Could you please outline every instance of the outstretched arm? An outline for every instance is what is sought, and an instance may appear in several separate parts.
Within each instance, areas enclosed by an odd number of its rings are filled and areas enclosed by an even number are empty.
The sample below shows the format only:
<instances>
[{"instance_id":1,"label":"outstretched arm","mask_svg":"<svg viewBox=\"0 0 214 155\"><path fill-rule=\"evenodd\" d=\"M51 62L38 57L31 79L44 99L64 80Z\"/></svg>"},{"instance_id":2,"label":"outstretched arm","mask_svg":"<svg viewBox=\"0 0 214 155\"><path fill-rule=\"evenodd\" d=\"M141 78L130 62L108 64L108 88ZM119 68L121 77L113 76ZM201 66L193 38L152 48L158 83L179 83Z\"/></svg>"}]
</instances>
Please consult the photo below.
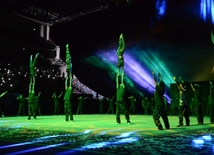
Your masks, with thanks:
<instances>
[{"instance_id":1,"label":"outstretched arm","mask_svg":"<svg viewBox=\"0 0 214 155\"><path fill-rule=\"evenodd\" d=\"M152 71L153 78L155 87L157 86L157 83L154 71Z\"/></svg>"},{"instance_id":2,"label":"outstretched arm","mask_svg":"<svg viewBox=\"0 0 214 155\"><path fill-rule=\"evenodd\" d=\"M86 97L82 100L85 100L89 97Z\"/></svg>"},{"instance_id":3,"label":"outstretched arm","mask_svg":"<svg viewBox=\"0 0 214 155\"><path fill-rule=\"evenodd\" d=\"M38 97L39 98L41 94L41 92L39 92Z\"/></svg>"},{"instance_id":4,"label":"outstretched arm","mask_svg":"<svg viewBox=\"0 0 214 155\"><path fill-rule=\"evenodd\" d=\"M195 91L195 89L191 82L190 81L190 85L193 91Z\"/></svg>"},{"instance_id":5,"label":"outstretched arm","mask_svg":"<svg viewBox=\"0 0 214 155\"><path fill-rule=\"evenodd\" d=\"M53 96L57 93L54 92L52 96L53 99L55 97Z\"/></svg>"},{"instance_id":6,"label":"outstretched arm","mask_svg":"<svg viewBox=\"0 0 214 155\"><path fill-rule=\"evenodd\" d=\"M6 90L5 92L0 95L0 97L4 96L7 92Z\"/></svg>"},{"instance_id":7,"label":"outstretched arm","mask_svg":"<svg viewBox=\"0 0 214 155\"><path fill-rule=\"evenodd\" d=\"M63 92L61 92L61 94L57 97L60 98L62 96Z\"/></svg>"}]
</instances>

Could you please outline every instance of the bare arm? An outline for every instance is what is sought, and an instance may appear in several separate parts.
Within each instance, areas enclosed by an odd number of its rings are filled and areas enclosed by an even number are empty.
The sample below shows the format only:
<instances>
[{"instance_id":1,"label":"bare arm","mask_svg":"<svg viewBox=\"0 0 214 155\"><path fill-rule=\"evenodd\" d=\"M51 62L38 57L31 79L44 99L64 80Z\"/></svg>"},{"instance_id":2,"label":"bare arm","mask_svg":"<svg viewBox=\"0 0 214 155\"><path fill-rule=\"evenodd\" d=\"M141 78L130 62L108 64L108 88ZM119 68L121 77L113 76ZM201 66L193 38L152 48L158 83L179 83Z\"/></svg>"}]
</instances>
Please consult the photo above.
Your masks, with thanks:
<instances>
[{"instance_id":1,"label":"bare arm","mask_svg":"<svg viewBox=\"0 0 214 155\"><path fill-rule=\"evenodd\" d=\"M155 87L157 86L157 83L154 71L152 71L153 78Z\"/></svg>"},{"instance_id":2,"label":"bare arm","mask_svg":"<svg viewBox=\"0 0 214 155\"><path fill-rule=\"evenodd\" d=\"M6 90L5 92L0 95L0 97L4 96L7 92Z\"/></svg>"},{"instance_id":3,"label":"bare arm","mask_svg":"<svg viewBox=\"0 0 214 155\"><path fill-rule=\"evenodd\" d=\"M62 96L63 92L62 91L58 98L60 98Z\"/></svg>"},{"instance_id":4,"label":"bare arm","mask_svg":"<svg viewBox=\"0 0 214 155\"><path fill-rule=\"evenodd\" d=\"M53 96L57 93L54 92L52 96L53 99L55 97Z\"/></svg>"},{"instance_id":5,"label":"bare arm","mask_svg":"<svg viewBox=\"0 0 214 155\"><path fill-rule=\"evenodd\" d=\"M39 92L38 97L39 98L41 94L41 92Z\"/></svg>"},{"instance_id":6,"label":"bare arm","mask_svg":"<svg viewBox=\"0 0 214 155\"><path fill-rule=\"evenodd\" d=\"M193 91L195 91L195 89L191 82L190 81L190 85Z\"/></svg>"}]
</instances>

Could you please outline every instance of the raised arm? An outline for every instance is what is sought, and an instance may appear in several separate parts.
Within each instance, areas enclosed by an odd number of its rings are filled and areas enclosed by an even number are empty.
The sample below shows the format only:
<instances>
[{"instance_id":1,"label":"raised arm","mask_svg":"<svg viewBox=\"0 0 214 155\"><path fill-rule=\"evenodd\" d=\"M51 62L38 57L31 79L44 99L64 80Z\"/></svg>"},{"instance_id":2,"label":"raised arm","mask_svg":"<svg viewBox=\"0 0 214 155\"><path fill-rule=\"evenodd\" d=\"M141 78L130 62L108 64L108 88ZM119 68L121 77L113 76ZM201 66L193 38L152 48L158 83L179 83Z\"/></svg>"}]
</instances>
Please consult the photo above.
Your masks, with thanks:
<instances>
[{"instance_id":1,"label":"raised arm","mask_svg":"<svg viewBox=\"0 0 214 155\"><path fill-rule=\"evenodd\" d=\"M52 96L53 99L55 97L53 96L57 93L54 92Z\"/></svg>"},{"instance_id":2,"label":"raised arm","mask_svg":"<svg viewBox=\"0 0 214 155\"><path fill-rule=\"evenodd\" d=\"M178 83L176 79L176 76L173 77L173 78L179 90L181 90L180 85L179 87Z\"/></svg>"},{"instance_id":3,"label":"raised arm","mask_svg":"<svg viewBox=\"0 0 214 155\"><path fill-rule=\"evenodd\" d=\"M154 82L155 88L157 86L157 82L154 71L152 71L152 74Z\"/></svg>"},{"instance_id":4,"label":"raised arm","mask_svg":"<svg viewBox=\"0 0 214 155\"><path fill-rule=\"evenodd\" d=\"M0 97L4 96L7 92L6 90L5 92L0 95Z\"/></svg>"},{"instance_id":5,"label":"raised arm","mask_svg":"<svg viewBox=\"0 0 214 155\"><path fill-rule=\"evenodd\" d=\"M60 98L62 96L63 92L61 92L61 94L57 97Z\"/></svg>"},{"instance_id":6,"label":"raised arm","mask_svg":"<svg viewBox=\"0 0 214 155\"><path fill-rule=\"evenodd\" d=\"M41 94L41 92L39 92L38 97L39 98Z\"/></svg>"},{"instance_id":7,"label":"raised arm","mask_svg":"<svg viewBox=\"0 0 214 155\"><path fill-rule=\"evenodd\" d=\"M193 91L195 91L195 89L191 82L190 81L190 85Z\"/></svg>"}]
</instances>

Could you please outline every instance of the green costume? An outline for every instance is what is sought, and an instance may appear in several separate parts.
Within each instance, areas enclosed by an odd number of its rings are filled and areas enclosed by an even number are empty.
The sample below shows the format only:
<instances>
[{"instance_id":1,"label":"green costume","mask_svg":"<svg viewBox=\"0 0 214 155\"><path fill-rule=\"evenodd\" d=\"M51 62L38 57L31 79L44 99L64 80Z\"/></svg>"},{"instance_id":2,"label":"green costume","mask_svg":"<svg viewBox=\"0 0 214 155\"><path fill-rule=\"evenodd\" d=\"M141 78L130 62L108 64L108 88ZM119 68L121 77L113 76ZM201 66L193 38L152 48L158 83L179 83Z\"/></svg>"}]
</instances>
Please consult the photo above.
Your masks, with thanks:
<instances>
[{"instance_id":1,"label":"green costume","mask_svg":"<svg viewBox=\"0 0 214 155\"><path fill-rule=\"evenodd\" d=\"M119 38L119 43L117 51L118 59L118 68L123 68L124 66L124 59L123 55L125 50L125 42L123 36L123 34L121 34Z\"/></svg>"}]
</instances>

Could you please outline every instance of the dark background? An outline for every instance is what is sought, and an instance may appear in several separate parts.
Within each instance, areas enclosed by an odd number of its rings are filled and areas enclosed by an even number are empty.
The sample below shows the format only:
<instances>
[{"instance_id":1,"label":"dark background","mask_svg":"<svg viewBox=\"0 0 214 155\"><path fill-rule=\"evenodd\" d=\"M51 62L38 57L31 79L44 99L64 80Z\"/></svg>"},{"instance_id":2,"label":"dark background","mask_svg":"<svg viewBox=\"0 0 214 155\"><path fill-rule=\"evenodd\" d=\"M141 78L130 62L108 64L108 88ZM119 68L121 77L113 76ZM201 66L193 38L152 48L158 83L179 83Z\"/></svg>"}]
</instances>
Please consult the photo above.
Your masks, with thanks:
<instances>
[{"instance_id":1,"label":"dark background","mask_svg":"<svg viewBox=\"0 0 214 155\"><path fill-rule=\"evenodd\" d=\"M65 61L65 45L69 44L72 57L73 68L73 72L83 84L107 97L111 97L115 91L115 80L108 77L108 73L104 70L98 69L85 61L85 59L96 54L101 49L117 48L118 38L121 32L124 34L127 48L138 46L144 50L151 49L147 52L152 52L158 55L161 59L166 64L172 75L182 76L187 81L200 82L213 80L213 75L211 72L213 66L214 48L210 38L210 34L213 28L210 14L205 21L200 17L200 0L172 0L167 2L165 15L160 17L157 13L154 0L141 2L130 6L126 4L117 6L107 10L80 17L70 21L53 25L50 29L50 37L53 42L61 47L61 59ZM51 52L51 46L44 44L43 40L38 41L39 25L31 21L25 19L19 18L12 14L1 12L0 36L1 54L1 63L11 63L17 65L27 66L29 62L29 55L39 52L45 56L49 56ZM40 60L38 65L42 67L49 67L50 63ZM53 89L49 87L45 87L42 91L46 91L51 94ZM148 93L145 89L141 89L146 96L152 97L152 94ZM55 88L61 91L64 88L60 86ZM140 105L142 98L138 98L138 104ZM208 87L205 91L207 97ZM128 97L132 92L127 92ZM28 82L24 82L27 87ZM52 102L50 100L43 102Z\"/></svg>"}]
</instances>

